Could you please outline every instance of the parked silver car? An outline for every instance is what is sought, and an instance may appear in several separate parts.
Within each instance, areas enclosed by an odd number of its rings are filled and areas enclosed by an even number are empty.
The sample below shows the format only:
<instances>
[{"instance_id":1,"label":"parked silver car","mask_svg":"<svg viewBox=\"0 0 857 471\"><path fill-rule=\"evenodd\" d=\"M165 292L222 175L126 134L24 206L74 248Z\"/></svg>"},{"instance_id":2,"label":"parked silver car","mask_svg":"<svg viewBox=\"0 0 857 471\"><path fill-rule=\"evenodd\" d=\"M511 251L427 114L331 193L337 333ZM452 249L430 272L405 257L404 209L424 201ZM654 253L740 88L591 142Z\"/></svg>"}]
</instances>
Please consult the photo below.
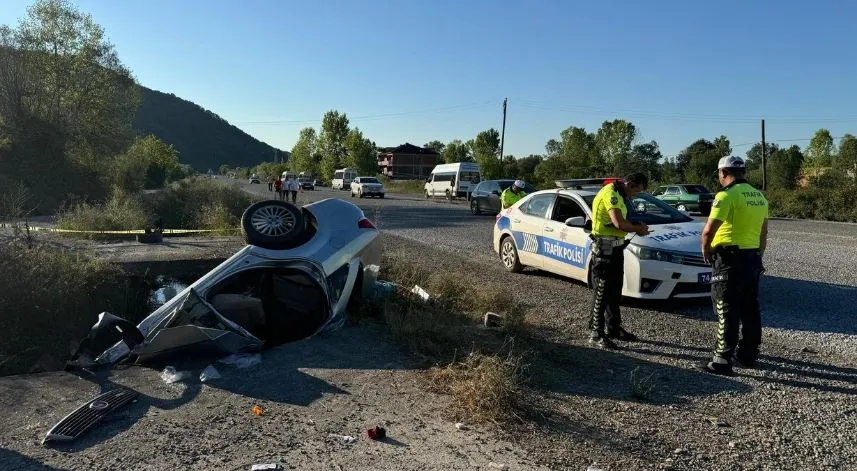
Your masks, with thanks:
<instances>
[{"instance_id":1,"label":"parked silver car","mask_svg":"<svg viewBox=\"0 0 857 471\"><path fill-rule=\"evenodd\" d=\"M241 220L243 234L248 245L169 300L135 326L109 313L102 314L69 363L69 367L113 364L121 360L142 363L154 358L181 352L183 356L198 353L209 356L249 352L312 336L342 326L348 309L357 307L374 286L381 263L381 234L359 207L347 201L328 198L299 208L284 201L269 200L256 203L246 209Z\"/></svg>"}]
</instances>

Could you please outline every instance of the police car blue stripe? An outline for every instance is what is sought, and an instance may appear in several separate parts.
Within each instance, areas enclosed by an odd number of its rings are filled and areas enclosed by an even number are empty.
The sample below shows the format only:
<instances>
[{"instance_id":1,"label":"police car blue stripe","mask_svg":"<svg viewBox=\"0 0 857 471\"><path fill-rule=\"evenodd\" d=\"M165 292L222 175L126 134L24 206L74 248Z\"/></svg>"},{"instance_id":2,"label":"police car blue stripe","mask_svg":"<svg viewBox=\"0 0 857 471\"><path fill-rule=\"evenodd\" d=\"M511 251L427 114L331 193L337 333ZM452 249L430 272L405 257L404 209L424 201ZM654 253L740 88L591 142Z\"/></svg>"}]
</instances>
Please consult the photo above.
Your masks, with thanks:
<instances>
[{"instance_id":1,"label":"police car blue stripe","mask_svg":"<svg viewBox=\"0 0 857 471\"><path fill-rule=\"evenodd\" d=\"M528 253L532 253L556 260L580 268L585 268L590 249L590 243L582 246L544 237L539 235L524 233L520 231L512 231L513 237L519 250Z\"/></svg>"}]
</instances>

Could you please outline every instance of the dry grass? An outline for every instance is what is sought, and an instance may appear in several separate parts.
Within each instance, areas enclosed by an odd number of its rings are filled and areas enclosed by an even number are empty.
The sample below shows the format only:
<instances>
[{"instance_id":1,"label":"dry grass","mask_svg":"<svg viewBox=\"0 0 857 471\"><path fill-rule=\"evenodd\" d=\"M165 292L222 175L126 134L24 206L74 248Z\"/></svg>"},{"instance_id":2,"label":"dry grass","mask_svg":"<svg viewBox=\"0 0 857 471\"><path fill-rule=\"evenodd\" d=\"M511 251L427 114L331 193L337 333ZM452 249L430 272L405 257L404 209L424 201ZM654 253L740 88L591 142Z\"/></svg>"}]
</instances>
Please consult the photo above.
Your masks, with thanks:
<instances>
[{"instance_id":1,"label":"dry grass","mask_svg":"<svg viewBox=\"0 0 857 471\"><path fill-rule=\"evenodd\" d=\"M526 336L526 308L499 287L472 284L465 278L449 273L430 273L408 261L407 255L389 249L384 260L382 278L401 285L397 293L374 305L372 313L382 316L395 338L402 342L417 359L430 366L427 379L431 390L450 395L456 407L457 418L474 422L494 422L515 417L522 402L522 389L523 356L513 349L514 339ZM496 330L482 327L482 317L488 310L503 316L502 326ZM409 291L415 285L422 287L431 296L427 302Z\"/></svg>"},{"instance_id":2,"label":"dry grass","mask_svg":"<svg viewBox=\"0 0 857 471\"><path fill-rule=\"evenodd\" d=\"M142 229L148 225L150 216L139 195L128 193L115 187L112 193L105 203L76 202L60 210L57 215L57 226L62 229L73 230L98 231L127 230Z\"/></svg>"},{"instance_id":3,"label":"dry grass","mask_svg":"<svg viewBox=\"0 0 857 471\"><path fill-rule=\"evenodd\" d=\"M127 277L119 267L87 256L36 243L32 248L20 240L0 240L0 327L4 340L0 345L0 375L50 370L62 367L72 348L80 341L102 311L108 311L132 320L143 315L139 310L145 304L146 288L141 281Z\"/></svg>"}]
</instances>

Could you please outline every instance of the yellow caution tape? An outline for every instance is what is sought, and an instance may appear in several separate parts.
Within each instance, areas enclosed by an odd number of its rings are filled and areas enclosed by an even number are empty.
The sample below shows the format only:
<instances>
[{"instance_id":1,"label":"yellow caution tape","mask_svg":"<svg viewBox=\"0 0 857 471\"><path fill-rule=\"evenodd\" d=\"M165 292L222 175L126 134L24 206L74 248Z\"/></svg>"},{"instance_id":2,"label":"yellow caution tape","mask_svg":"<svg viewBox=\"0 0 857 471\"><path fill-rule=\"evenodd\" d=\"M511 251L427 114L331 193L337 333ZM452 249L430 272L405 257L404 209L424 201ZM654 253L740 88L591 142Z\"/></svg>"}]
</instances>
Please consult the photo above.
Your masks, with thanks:
<instances>
[{"instance_id":1,"label":"yellow caution tape","mask_svg":"<svg viewBox=\"0 0 857 471\"><path fill-rule=\"evenodd\" d=\"M145 234L146 230L79 230L39 227L34 227L30 226L28 230L35 231L67 233L98 234ZM241 228L233 228L231 229L164 229L162 233L165 234L181 234L194 233L215 232L219 232L231 230L238 230Z\"/></svg>"}]
</instances>

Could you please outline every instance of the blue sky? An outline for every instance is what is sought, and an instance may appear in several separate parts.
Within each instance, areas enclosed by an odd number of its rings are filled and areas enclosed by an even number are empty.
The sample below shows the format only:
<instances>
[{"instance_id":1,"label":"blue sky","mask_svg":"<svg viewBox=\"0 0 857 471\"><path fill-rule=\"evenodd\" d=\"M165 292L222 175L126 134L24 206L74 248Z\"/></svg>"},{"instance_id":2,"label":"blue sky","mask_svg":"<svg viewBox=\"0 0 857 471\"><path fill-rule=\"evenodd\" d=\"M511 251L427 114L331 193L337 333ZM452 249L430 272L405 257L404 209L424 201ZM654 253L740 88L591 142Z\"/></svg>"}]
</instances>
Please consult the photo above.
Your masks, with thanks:
<instances>
[{"instance_id":1,"label":"blue sky","mask_svg":"<svg viewBox=\"0 0 857 471\"><path fill-rule=\"evenodd\" d=\"M634 1L380 0L245 0L75 0L75 4L101 24L124 62L143 85L194 101L267 143L290 150L302 126L318 127L325 110L343 110L379 146L473 138L480 130L501 126L503 97L508 99L505 153L519 156L544 152L545 142L573 124L595 131L603 120L626 118L639 127L641 140L658 140L665 155L674 155L697 138L728 135L738 155L759 139L759 118L766 118L768 141L791 140L804 147L817 128L826 127L836 136L857 132L857 68L853 48L857 41L857 2L842 0L803 1L773 0L698 2L669 0ZM2 0L0 23L15 24L31 1Z\"/></svg>"}]
</instances>

